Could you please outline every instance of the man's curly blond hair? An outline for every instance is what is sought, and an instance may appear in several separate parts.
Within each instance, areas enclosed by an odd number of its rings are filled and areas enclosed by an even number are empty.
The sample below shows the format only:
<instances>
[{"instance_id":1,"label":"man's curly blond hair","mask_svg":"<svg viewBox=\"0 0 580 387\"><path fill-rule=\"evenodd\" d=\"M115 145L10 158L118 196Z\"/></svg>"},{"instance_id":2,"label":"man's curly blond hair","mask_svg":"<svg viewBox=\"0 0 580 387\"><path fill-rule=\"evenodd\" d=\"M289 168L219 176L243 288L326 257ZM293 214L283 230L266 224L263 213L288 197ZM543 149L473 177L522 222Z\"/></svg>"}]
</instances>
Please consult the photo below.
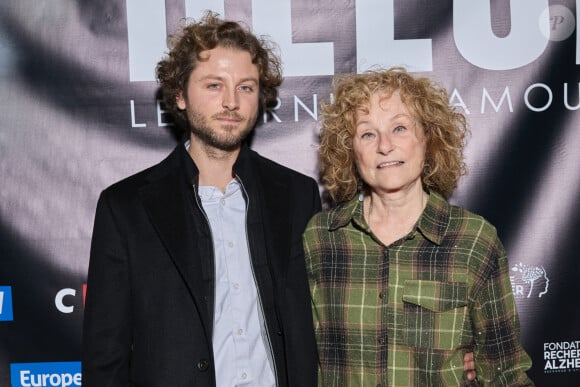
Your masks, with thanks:
<instances>
[{"instance_id":1,"label":"man's curly blond hair","mask_svg":"<svg viewBox=\"0 0 580 387\"><path fill-rule=\"evenodd\" d=\"M351 199L361 190L367 190L356 169L352 141L355 131L358 109L367 109L372 95L378 93L387 97L397 90L402 100L415 120L423 126L426 137L426 146L425 165L421 177L423 188L434 191L448 198L456 187L460 177L466 173L463 153L467 131L466 117L450 106L447 92L443 87L427 78L411 76L404 68L395 67L387 70L373 70L360 74L347 74L337 76L334 81L334 99L331 104L322 104L322 127L320 149L320 169L322 181L331 199L337 204Z\"/></svg>"}]
</instances>

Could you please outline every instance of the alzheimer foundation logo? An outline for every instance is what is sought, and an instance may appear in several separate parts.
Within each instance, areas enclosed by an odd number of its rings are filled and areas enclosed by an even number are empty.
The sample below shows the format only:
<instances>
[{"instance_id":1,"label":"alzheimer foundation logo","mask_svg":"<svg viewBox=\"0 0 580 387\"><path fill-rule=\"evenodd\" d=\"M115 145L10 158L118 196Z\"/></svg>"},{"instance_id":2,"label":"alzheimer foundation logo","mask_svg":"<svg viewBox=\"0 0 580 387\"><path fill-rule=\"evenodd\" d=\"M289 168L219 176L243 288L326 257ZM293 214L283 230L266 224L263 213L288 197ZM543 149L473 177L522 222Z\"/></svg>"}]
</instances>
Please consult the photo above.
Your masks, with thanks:
<instances>
[{"instance_id":1,"label":"alzheimer foundation logo","mask_svg":"<svg viewBox=\"0 0 580 387\"><path fill-rule=\"evenodd\" d=\"M11 364L11 382L12 387L61 387L82 386L81 362L52 362L50 363L15 363Z\"/></svg>"},{"instance_id":2,"label":"alzheimer foundation logo","mask_svg":"<svg viewBox=\"0 0 580 387\"><path fill-rule=\"evenodd\" d=\"M574 341L548 342L544 342L544 361L545 359L544 370L545 373L553 373L576 372L580 371L580 340L576 340Z\"/></svg>"},{"instance_id":3,"label":"alzheimer foundation logo","mask_svg":"<svg viewBox=\"0 0 580 387\"><path fill-rule=\"evenodd\" d=\"M549 283L550 282L546 272L543 266L539 266L527 265L520 262L511 268L512 274L510 278L513 293L515 298L540 298L548 293Z\"/></svg>"}]
</instances>

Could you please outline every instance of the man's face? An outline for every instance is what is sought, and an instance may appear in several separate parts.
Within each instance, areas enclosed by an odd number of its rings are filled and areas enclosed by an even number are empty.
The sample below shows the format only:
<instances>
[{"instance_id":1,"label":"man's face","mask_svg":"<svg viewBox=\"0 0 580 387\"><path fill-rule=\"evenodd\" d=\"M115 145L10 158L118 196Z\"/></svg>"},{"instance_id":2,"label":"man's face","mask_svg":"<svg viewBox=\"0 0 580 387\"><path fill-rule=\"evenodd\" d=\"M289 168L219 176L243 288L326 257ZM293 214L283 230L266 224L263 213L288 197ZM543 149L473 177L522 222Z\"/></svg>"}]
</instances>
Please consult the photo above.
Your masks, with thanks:
<instances>
[{"instance_id":1,"label":"man's face","mask_svg":"<svg viewBox=\"0 0 580 387\"><path fill-rule=\"evenodd\" d=\"M232 48L217 47L201 53L202 60L191 73L185 92L177 96L177 104L179 108L186 110L191 129L192 140L196 138L206 145L220 150L231 151L239 148L242 141L252 130L258 114L259 98L259 72L257 66L252 63L250 53Z\"/></svg>"}]
</instances>

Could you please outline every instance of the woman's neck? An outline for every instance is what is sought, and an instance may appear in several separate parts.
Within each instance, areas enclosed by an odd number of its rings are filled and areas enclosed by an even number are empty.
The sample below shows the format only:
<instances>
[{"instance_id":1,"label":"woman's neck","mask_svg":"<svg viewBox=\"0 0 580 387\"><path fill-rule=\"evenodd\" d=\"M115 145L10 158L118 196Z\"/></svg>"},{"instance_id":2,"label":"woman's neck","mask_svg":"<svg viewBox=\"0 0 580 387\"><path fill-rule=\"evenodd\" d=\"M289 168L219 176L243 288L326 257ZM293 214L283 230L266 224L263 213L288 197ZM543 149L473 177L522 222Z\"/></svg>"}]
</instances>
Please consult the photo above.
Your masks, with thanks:
<instances>
[{"instance_id":1,"label":"woman's neck","mask_svg":"<svg viewBox=\"0 0 580 387\"><path fill-rule=\"evenodd\" d=\"M420 186L420 190L413 190L405 193L383 194L372 192L369 196L365 197L364 204L364 208L365 220L375 235L386 245L390 244L403 237L409 233L421 215L424 209L428 199L428 195Z\"/></svg>"}]
</instances>

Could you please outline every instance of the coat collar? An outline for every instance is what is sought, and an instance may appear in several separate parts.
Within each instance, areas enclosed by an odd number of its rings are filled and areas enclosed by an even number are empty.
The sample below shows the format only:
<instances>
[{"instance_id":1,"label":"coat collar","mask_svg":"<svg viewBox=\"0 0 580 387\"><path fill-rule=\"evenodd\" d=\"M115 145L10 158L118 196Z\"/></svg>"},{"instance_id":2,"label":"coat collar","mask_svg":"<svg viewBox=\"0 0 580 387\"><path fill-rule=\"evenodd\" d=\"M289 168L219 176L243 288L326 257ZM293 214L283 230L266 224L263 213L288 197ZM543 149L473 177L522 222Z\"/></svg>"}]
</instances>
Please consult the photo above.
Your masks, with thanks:
<instances>
[{"instance_id":1,"label":"coat collar","mask_svg":"<svg viewBox=\"0 0 580 387\"><path fill-rule=\"evenodd\" d=\"M199 171L195 163L188 152L188 147L189 141L184 141L182 144L177 146L172 155L168 159L172 157L179 158L179 162L184 172L184 177L189 184L197 186ZM233 166L233 173L243 179L248 180L252 172L251 161L252 157L257 155L243 142L239 154Z\"/></svg>"}]
</instances>

